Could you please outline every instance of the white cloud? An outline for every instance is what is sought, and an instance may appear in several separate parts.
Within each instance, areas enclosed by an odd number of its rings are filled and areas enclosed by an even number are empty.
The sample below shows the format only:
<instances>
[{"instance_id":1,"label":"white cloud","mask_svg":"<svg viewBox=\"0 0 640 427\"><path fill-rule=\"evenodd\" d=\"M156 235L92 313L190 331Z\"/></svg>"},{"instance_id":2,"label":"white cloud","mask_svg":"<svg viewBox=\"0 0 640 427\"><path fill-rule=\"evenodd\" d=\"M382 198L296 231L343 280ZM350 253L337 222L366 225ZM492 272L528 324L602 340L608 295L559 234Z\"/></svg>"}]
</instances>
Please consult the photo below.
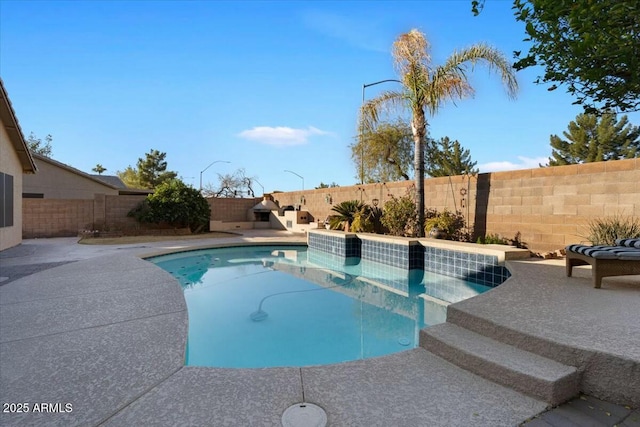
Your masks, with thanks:
<instances>
[{"instance_id":1,"label":"white cloud","mask_svg":"<svg viewBox=\"0 0 640 427\"><path fill-rule=\"evenodd\" d=\"M538 168L540 164L544 164L548 163L548 158L544 157L530 158L518 155L519 163L515 163L508 161L503 161L491 162L479 165L478 166L479 172L494 172Z\"/></svg>"},{"instance_id":2,"label":"white cloud","mask_svg":"<svg viewBox=\"0 0 640 427\"><path fill-rule=\"evenodd\" d=\"M310 126L305 129L299 129L287 127L276 127L261 126L240 132L238 136L245 139L255 141L260 143L279 147L283 147L307 144L310 137L317 135L328 135L330 132L323 131L312 126Z\"/></svg>"}]
</instances>

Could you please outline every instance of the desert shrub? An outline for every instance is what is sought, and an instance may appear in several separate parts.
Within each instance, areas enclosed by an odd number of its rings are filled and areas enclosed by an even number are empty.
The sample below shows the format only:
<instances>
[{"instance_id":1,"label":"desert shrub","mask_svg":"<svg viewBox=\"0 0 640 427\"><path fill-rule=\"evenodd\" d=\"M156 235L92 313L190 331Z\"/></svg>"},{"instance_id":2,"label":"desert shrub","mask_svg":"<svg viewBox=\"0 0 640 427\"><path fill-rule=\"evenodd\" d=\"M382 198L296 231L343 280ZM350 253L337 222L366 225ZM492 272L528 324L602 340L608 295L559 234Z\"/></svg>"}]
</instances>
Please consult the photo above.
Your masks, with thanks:
<instances>
[{"instance_id":1,"label":"desert shrub","mask_svg":"<svg viewBox=\"0 0 640 427\"><path fill-rule=\"evenodd\" d=\"M381 233L382 231L381 219L382 215L382 211L380 208L368 206L366 203L359 211L355 213L353 221L351 225L351 231L358 232Z\"/></svg>"},{"instance_id":2,"label":"desert shrub","mask_svg":"<svg viewBox=\"0 0 640 427\"><path fill-rule=\"evenodd\" d=\"M585 238L595 245L615 245L615 240L622 238L640 238L640 219L632 216L624 216L620 214L591 220L588 224L588 234L580 237Z\"/></svg>"},{"instance_id":3,"label":"desert shrub","mask_svg":"<svg viewBox=\"0 0 640 427\"><path fill-rule=\"evenodd\" d=\"M430 229L437 228L445 232L448 240L469 241L469 234L466 229L466 222L464 216L461 211L452 212L446 209L441 212L434 211L426 214L425 229L426 235L429 235Z\"/></svg>"},{"instance_id":4,"label":"desert shrub","mask_svg":"<svg viewBox=\"0 0 640 427\"><path fill-rule=\"evenodd\" d=\"M390 234L398 236L408 236L412 235L417 225L417 208L412 194L408 193L400 197L391 196L391 199L384 203L383 214L381 220L381 224L387 229Z\"/></svg>"},{"instance_id":5,"label":"desert shrub","mask_svg":"<svg viewBox=\"0 0 640 427\"><path fill-rule=\"evenodd\" d=\"M336 214L332 215L329 219L331 229L342 230L344 229L345 224L351 225L354 221L357 213L363 210L365 205L361 202L356 200L347 200L349 201L344 201L332 207L332 211L336 212Z\"/></svg>"},{"instance_id":6,"label":"desert shrub","mask_svg":"<svg viewBox=\"0 0 640 427\"><path fill-rule=\"evenodd\" d=\"M149 195L143 202L129 212L128 216L133 217L141 223L160 224L166 224L176 227L189 227L193 233L204 230L208 225L210 217L210 208L208 203L198 190L186 185L182 181L175 179L164 182L155 189L154 193Z\"/></svg>"},{"instance_id":7,"label":"desert shrub","mask_svg":"<svg viewBox=\"0 0 640 427\"><path fill-rule=\"evenodd\" d=\"M485 236L479 236L477 240L476 239L476 243L481 244L506 244L508 243L507 239L504 238L497 234L489 234Z\"/></svg>"}]
</instances>

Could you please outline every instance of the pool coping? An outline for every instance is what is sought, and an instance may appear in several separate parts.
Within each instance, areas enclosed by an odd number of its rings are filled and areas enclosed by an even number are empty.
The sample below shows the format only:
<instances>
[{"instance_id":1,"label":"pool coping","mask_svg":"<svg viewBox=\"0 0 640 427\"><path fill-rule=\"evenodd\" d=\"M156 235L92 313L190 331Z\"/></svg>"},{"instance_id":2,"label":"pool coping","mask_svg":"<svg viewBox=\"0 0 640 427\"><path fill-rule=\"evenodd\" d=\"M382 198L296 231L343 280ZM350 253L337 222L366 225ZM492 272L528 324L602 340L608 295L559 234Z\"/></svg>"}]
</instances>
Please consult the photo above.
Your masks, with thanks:
<instances>
[{"instance_id":1,"label":"pool coping","mask_svg":"<svg viewBox=\"0 0 640 427\"><path fill-rule=\"evenodd\" d=\"M182 305L167 305L167 299L184 300L176 280L155 266L139 258L152 252L150 248L140 248L123 254L108 255L68 264L28 276L0 287L2 326L10 323L11 339L7 341L5 328L0 335L1 402L26 402L33 406L34 402L75 403L73 412L14 414L0 414L2 425L17 425L25 422L52 425L127 425L144 419L158 425L171 425L175 422L189 420L196 424L243 425L274 425L287 407L305 399L324 408L334 425L380 425L380 420L409 424L430 421L432 425L514 425L544 410L545 404L489 382L457 368L421 349L412 350L395 355L335 365L303 368L229 369L183 367L187 314ZM128 291L140 281L163 288L164 292L145 294L147 299L136 298L127 306ZM576 278L563 280L586 296L592 291L587 275L578 273ZM469 405L464 410L459 400L433 394L438 385L447 386ZM68 330L41 331L33 336L37 327L44 328L55 319L66 319ZM432 399L434 405L415 405L415 395ZM488 305L494 290L489 292L481 307ZM27 319L26 324L16 325L19 319ZM599 300L603 293L592 295Z\"/></svg>"}]
</instances>

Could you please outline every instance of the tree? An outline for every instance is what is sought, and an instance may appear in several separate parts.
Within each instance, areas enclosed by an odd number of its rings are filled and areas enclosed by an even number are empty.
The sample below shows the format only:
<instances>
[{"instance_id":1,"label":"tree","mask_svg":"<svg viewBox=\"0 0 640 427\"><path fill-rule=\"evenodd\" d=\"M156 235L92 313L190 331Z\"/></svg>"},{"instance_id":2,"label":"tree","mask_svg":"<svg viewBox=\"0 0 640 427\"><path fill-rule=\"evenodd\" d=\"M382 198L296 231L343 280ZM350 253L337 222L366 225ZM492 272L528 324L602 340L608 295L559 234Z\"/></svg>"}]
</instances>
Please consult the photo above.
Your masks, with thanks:
<instances>
[{"instance_id":1,"label":"tree","mask_svg":"<svg viewBox=\"0 0 640 427\"><path fill-rule=\"evenodd\" d=\"M224 175L218 174L219 182L218 188L207 183L203 189L203 194L210 197L236 198L245 195L252 197L256 197L253 188L254 177L247 177L244 169L240 168L233 173Z\"/></svg>"},{"instance_id":2,"label":"tree","mask_svg":"<svg viewBox=\"0 0 640 427\"><path fill-rule=\"evenodd\" d=\"M98 164L91 170L93 171L100 175L105 171L108 170L101 165L102 164Z\"/></svg>"},{"instance_id":3,"label":"tree","mask_svg":"<svg viewBox=\"0 0 640 427\"><path fill-rule=\"evenodd\" d=\"M544 75L536 78L535 83L551 83L549 90L555 90L558 85L566 85L567 91L578 99L574 103L583 105L587 113L607 111L630 112L640 109L640 4L634 0L513 0L515 19L524 23L527 37L523 40L531 43L529 51L521 56L521 52L513 52L518 59L514 65L518 70L537 65L545 67ZM484 5L484 0L472 0L472 12L477 15Z\"/></svg>"},{"instance_id":4,"label":"tree","mask_svg":"<svg viewBox=\"0 0 640 427\"><path fill-rule=\"evenodd\" d=\"M467 66L482 63L499 72L509 95L514 97L517 90L517 83L513 69L504 56L497 50L484 44L478 44L454 53L441 66L432 66L429 51L429 45L424 34L414 29L407 33L400 35L393 45L393 54L396 67L403 85L402 90L385 92L376 98L370 100L362 106L360 117L361 123L359 128L366 130L374 129L383 108L394 107L409 110L412 116L411 123L414 145L414 176L416 187L416 203L418 211L418 226L416 230L418 237L424 236L424 147L427 121L425 111L434 116L446 101L462 99L473 94L473 90L467 79Z\"/></svg>"},{"instance_id":5,"label":"tree","mask_svg":"<svg viewBox=\"0 0 640 427\"><path fill-rule=\"evenodd\" d=\"M151 149L149 153L147 153L145 158L139 158L137 164L137 173L139 181L143 188L150 188L152 189L167 181L177 178L177 173L172 171L167 171L166 153Z\"/></svg>"},{"instance_id":6,"label":"tree","mask_svg":"<svg viewBox=\"0 0 640 427\"><path fill-rule=\"evenodd\" d=\"M135 169L130 165L122 171L117 171L116 174L124 183L127 187L132 188L143 188L137 169Z\"/></svg>"},{"instance_id":7,"label":"tree","mask_svg":"<svg viewBox=\"0 0 640 427\"><path fill-rule=\"evenodd\" d=\"M38 139L32 131L29 136L26 140L29 150L34 153L50 158L52 157L52 148L51 144L53 137L49 134L45 137L44 142L39 137Z\"/></svg>"},{"instance_id":8,"label":"tree","mask_svg":"<svg viewBox=\"0 0 640 427\"><path fill-rule=\"evenodd\" d=\"M322 182L318 185L320 186L315 187L315 189L319 189L330 188L339 187L339 185L337 183L333 182L330 184L326 184Z\"/></svg>"},{"instance_id":9,"label":"tree","mask_svg":"<svg viewBox=\"0 0 640 427\"><path fill-rule=\"evenodd\" d=\"M623 116L618 122L615 114L607 113L601 116L593 114L581 114L577 116L575 121L571 121L568 126L568 131L563 132L565 140L556 135L551 135L550 142L552 149L552 154L549 160L549 166L554 166L640 157L640 128L632 125L628 122L627 116Z\"/></svg>"},{"instance_id":10,"label":"tree","mask_svg":"<svg viewBox=\"0 0 640 427\"><path fill-rule=\"evenodd\" d=\"M170 179L162 183L139 205L128 214L143 223L168 224L177 227L190 227L192 232L202 231L208 224L210 217L210 208L208 203L197 189L187 185L177 179Z\"/></svg>"},{"instance_id":11,"label":"tree","mask_svg":"<svg viewBox=\"0 0 640 427\"><path fill-rule=\"evenodd\" d=\"M433 177L448 176L468 174L477 174L478 170L475 167L477 162L471 162L470 152L468 149L464 149L457 140L452 142L447 136L437 141L433 141L433 147L427 150L426 168L425 173Z\"/></svg>"},{"instance_id":12,"label":"tree","mask_svg":"<svg viewBox=\"0 0 640 427\"><path fill-rule=\"evenodd\" d=\"M352 157L357 169L361 170L363 182L385 182L410 179L408 174L411 167L411 161L413 157L413 141L411 128L408 123L399 119L394 122L385 122L377 124L374 129L366 129L356 143L351 145Z\"/></svg>"}]
</instances>

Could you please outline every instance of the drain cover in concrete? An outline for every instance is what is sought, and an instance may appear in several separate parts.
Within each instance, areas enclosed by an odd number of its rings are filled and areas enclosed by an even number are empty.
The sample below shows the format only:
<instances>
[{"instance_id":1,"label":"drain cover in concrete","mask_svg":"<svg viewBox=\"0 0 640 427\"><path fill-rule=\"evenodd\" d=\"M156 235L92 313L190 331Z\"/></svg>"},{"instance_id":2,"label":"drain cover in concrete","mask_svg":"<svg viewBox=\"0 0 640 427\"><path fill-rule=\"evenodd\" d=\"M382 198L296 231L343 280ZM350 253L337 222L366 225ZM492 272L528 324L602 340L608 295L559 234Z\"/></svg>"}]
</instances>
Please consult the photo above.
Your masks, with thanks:
<instances>
[{"instance_id":1,"label":"drain cover in concrete","mask_svg":"<svg viewBox=\"0 0 640 427\"><path fill-rule=\"evenodd\" d=\"M282 421L283 427L325 427L327 423L327 417L325 411L318 406L310 403L303 403L305 402L292 405L285 410L282 416Z\"/></svg>"}]
</instances>

